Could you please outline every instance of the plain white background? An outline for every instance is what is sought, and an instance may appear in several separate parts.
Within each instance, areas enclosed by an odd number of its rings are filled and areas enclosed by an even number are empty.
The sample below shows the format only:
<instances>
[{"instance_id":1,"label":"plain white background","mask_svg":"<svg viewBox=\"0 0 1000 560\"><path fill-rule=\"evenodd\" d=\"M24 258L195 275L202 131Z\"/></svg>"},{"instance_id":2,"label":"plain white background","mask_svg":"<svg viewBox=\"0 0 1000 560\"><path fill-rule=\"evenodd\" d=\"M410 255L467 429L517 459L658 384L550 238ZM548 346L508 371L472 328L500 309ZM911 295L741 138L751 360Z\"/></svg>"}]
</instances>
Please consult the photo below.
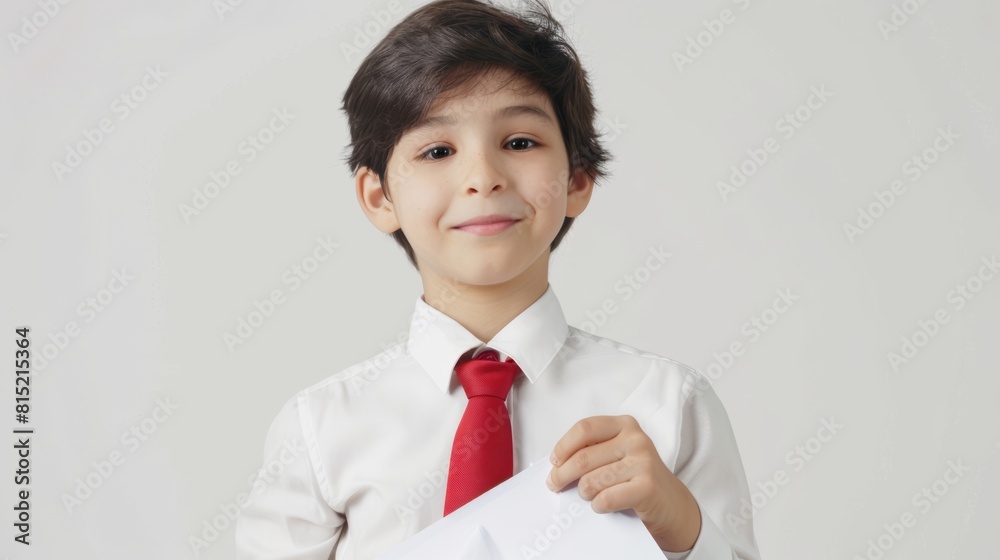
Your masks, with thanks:
<instances>
[{"instance_id":1,"label":"plain white background","mask_svg":"<svg viewBox=\"0 0 1000 560\"><path fill-rule=\"evenodd\" d=\"M571 324L708 371L730 415L758 508L754 518L762 556L769 559L829 558L970 559L996 556L1000 507L997 342L1000 338L1000 277L984 278L981 259L1000 256L1000 191L997 184L1000 7L990 2L726 0L680 3L594 0L552 1L590 73L608 146L615 156L611 174L553 258L551 281ZM390 26L422 2L266 2L250 0L220 12L221 2L72 2L45 17L43 3L23 0L4 4L2 179L0 196L0 348L5 348L4 425L13 427L14 327L31 326L32 346L47 362L32 373L31 547L13 543L13 436L0 453L4 534L0 552L14 558L195 558L191 537L206 539L201 558L232 558L233 527L225 516L260 465L264 435L279 406L294 392L373 355L405 332L421 284L400 249L363 217L343 158L349 141L339 99L362 57ZM243 343L229 348L224 339L276 288L286 297ZM341 245L295 289L282 276L313 253L319 237ZM232 159L242 171L217 192L204 188ZM753 174L724 197L718 186L742 165ZM271 142L250 161L240 143L258 133ZM672 254L657 272L642 269L651 248ZM799 298L783 314L769 311L780 289ZM282 131L262 131L281 108L294 116ZM830 419L844 426L825 443L813 438ZM921 347L894 366L889 354L904 352L903 336ZM932 148L941 128L956 137L946 152ZM642 285L629 299L617 287L630 276ZM916 523L893 536L887 528L909 514ZM182 214L200 192L208 201L197 214ZM743 325L757 317L772 323L757 335ZM765 163L745 162L772 138ZM116 451L124 458L109 472L98 467ZM814 86L830 93L807 109ZM950 462L969 469L946 482ZM735 341L746 350L738 357L723 355ZM112 279L116 273L135 277L124 286ZM971 300L951 291L967 284ZM114 130L97 136L103 118ZM926 487L934 499L913 500ZM939 309L948 322L930 324ZM608 299L615 312L599 314Z\"/></svg>"}]
</instances>

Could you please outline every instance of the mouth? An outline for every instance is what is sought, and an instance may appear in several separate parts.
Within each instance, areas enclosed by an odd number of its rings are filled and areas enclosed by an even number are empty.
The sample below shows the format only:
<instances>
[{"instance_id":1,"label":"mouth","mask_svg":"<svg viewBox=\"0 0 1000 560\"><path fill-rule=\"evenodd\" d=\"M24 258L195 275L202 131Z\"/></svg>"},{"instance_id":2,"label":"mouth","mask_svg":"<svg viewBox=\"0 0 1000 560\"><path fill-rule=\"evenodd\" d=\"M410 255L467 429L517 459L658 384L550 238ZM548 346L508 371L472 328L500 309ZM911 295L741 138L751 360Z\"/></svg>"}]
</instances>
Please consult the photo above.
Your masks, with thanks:
<instances>
[{"instance_id":1,"label":"mouth","mask_svg":"<svg viewBox=\"0 0 1000 560\"><path fill-rule=\"evenodd\" d=\"M497 215L492 215L488 216L482 216L462 223L454 227L454 229L477 235L493 235L504 231L520 221L520 219L507 216Z\"/></svg>"}]
</instances>

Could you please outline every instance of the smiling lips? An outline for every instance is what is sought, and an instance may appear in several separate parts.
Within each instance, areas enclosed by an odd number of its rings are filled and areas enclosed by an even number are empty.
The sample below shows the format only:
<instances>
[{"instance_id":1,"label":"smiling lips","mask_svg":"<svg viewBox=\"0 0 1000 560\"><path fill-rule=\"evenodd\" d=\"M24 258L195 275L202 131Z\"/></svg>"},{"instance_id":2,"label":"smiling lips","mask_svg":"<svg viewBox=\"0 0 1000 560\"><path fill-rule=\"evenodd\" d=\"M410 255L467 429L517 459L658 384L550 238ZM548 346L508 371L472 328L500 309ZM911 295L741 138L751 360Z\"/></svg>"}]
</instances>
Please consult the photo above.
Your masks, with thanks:
<instances>
[{"instance_id":1,"label":"smiling lips","mask_svg":"<svg viewBox=\"0 0 1000 560\"><path fill-rule=\"evenodd\" d=\"M453 228L477 235L493 235L502 232L520 220L509 216L493 214L493 215L480 216L457 225Z\"/></svg>"}]
</instances>

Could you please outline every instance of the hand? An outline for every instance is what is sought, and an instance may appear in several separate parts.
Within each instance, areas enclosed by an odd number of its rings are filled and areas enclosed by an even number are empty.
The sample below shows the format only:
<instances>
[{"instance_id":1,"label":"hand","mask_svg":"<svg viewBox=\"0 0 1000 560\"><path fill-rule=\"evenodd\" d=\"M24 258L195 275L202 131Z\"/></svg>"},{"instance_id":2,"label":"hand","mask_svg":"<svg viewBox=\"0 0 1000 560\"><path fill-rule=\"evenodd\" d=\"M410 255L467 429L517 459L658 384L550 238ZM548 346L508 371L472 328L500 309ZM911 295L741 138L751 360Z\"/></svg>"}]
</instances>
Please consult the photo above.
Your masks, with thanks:
<instances>
[{"instance_id":1,"label":"hand","mask_svg":"<svg viewBox=\"0 0 1000 560\"><path fill-rule=\"evenodd\" d=\"M579 478L578 490L581 497L591 502L592 509L599 514L633 508L661 549L670 552L683 552L692 549L700 533L701 519L698 503L688 489L663 463L650 439L631 415L617 416L592 416L577 422L556 444L550 460L554 466L546 483L556 493Z\"/></svg>"}]
</instances>

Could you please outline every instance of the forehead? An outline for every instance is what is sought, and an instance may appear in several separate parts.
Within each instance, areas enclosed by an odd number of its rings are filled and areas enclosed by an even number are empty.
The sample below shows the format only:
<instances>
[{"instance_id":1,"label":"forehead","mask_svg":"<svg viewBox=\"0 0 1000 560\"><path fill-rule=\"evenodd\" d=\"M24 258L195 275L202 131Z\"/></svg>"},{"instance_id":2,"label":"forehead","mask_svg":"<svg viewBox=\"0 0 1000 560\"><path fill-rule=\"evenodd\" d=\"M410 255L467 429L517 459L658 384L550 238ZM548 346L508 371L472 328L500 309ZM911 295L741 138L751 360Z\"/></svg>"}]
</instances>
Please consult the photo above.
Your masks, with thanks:
<instances>
[{"instance_id":1,"label":"forehead","mask_svg":"<svg viewBox=\"0 0 1000 560\"><path fill-rule=\"evenodd\" d=\"M554 116L551 102L547 93L529 80L506 69L495 69L472 75L459 84L440 93L431 104L423 119L417 123L417 128L433 124L436 116L447 115L458 119L490 116L491 111L507 106L537 107L548 116ZM532 113L528 110L519 113Z\"/></svg>"},{"instance_id":2,"label":"forehead","mask_svg":"<svg viewBox=\"0 0 1000 560\"><path fill-rule=\"evenodd\" d=\"M442 92L435 101L435 104L462 97L482 97L496 95L527 96L545 94L535 84L524 77L506 68L493 68L476 73L460 76L461 81Z\"/></svg>"}]
</instances>

